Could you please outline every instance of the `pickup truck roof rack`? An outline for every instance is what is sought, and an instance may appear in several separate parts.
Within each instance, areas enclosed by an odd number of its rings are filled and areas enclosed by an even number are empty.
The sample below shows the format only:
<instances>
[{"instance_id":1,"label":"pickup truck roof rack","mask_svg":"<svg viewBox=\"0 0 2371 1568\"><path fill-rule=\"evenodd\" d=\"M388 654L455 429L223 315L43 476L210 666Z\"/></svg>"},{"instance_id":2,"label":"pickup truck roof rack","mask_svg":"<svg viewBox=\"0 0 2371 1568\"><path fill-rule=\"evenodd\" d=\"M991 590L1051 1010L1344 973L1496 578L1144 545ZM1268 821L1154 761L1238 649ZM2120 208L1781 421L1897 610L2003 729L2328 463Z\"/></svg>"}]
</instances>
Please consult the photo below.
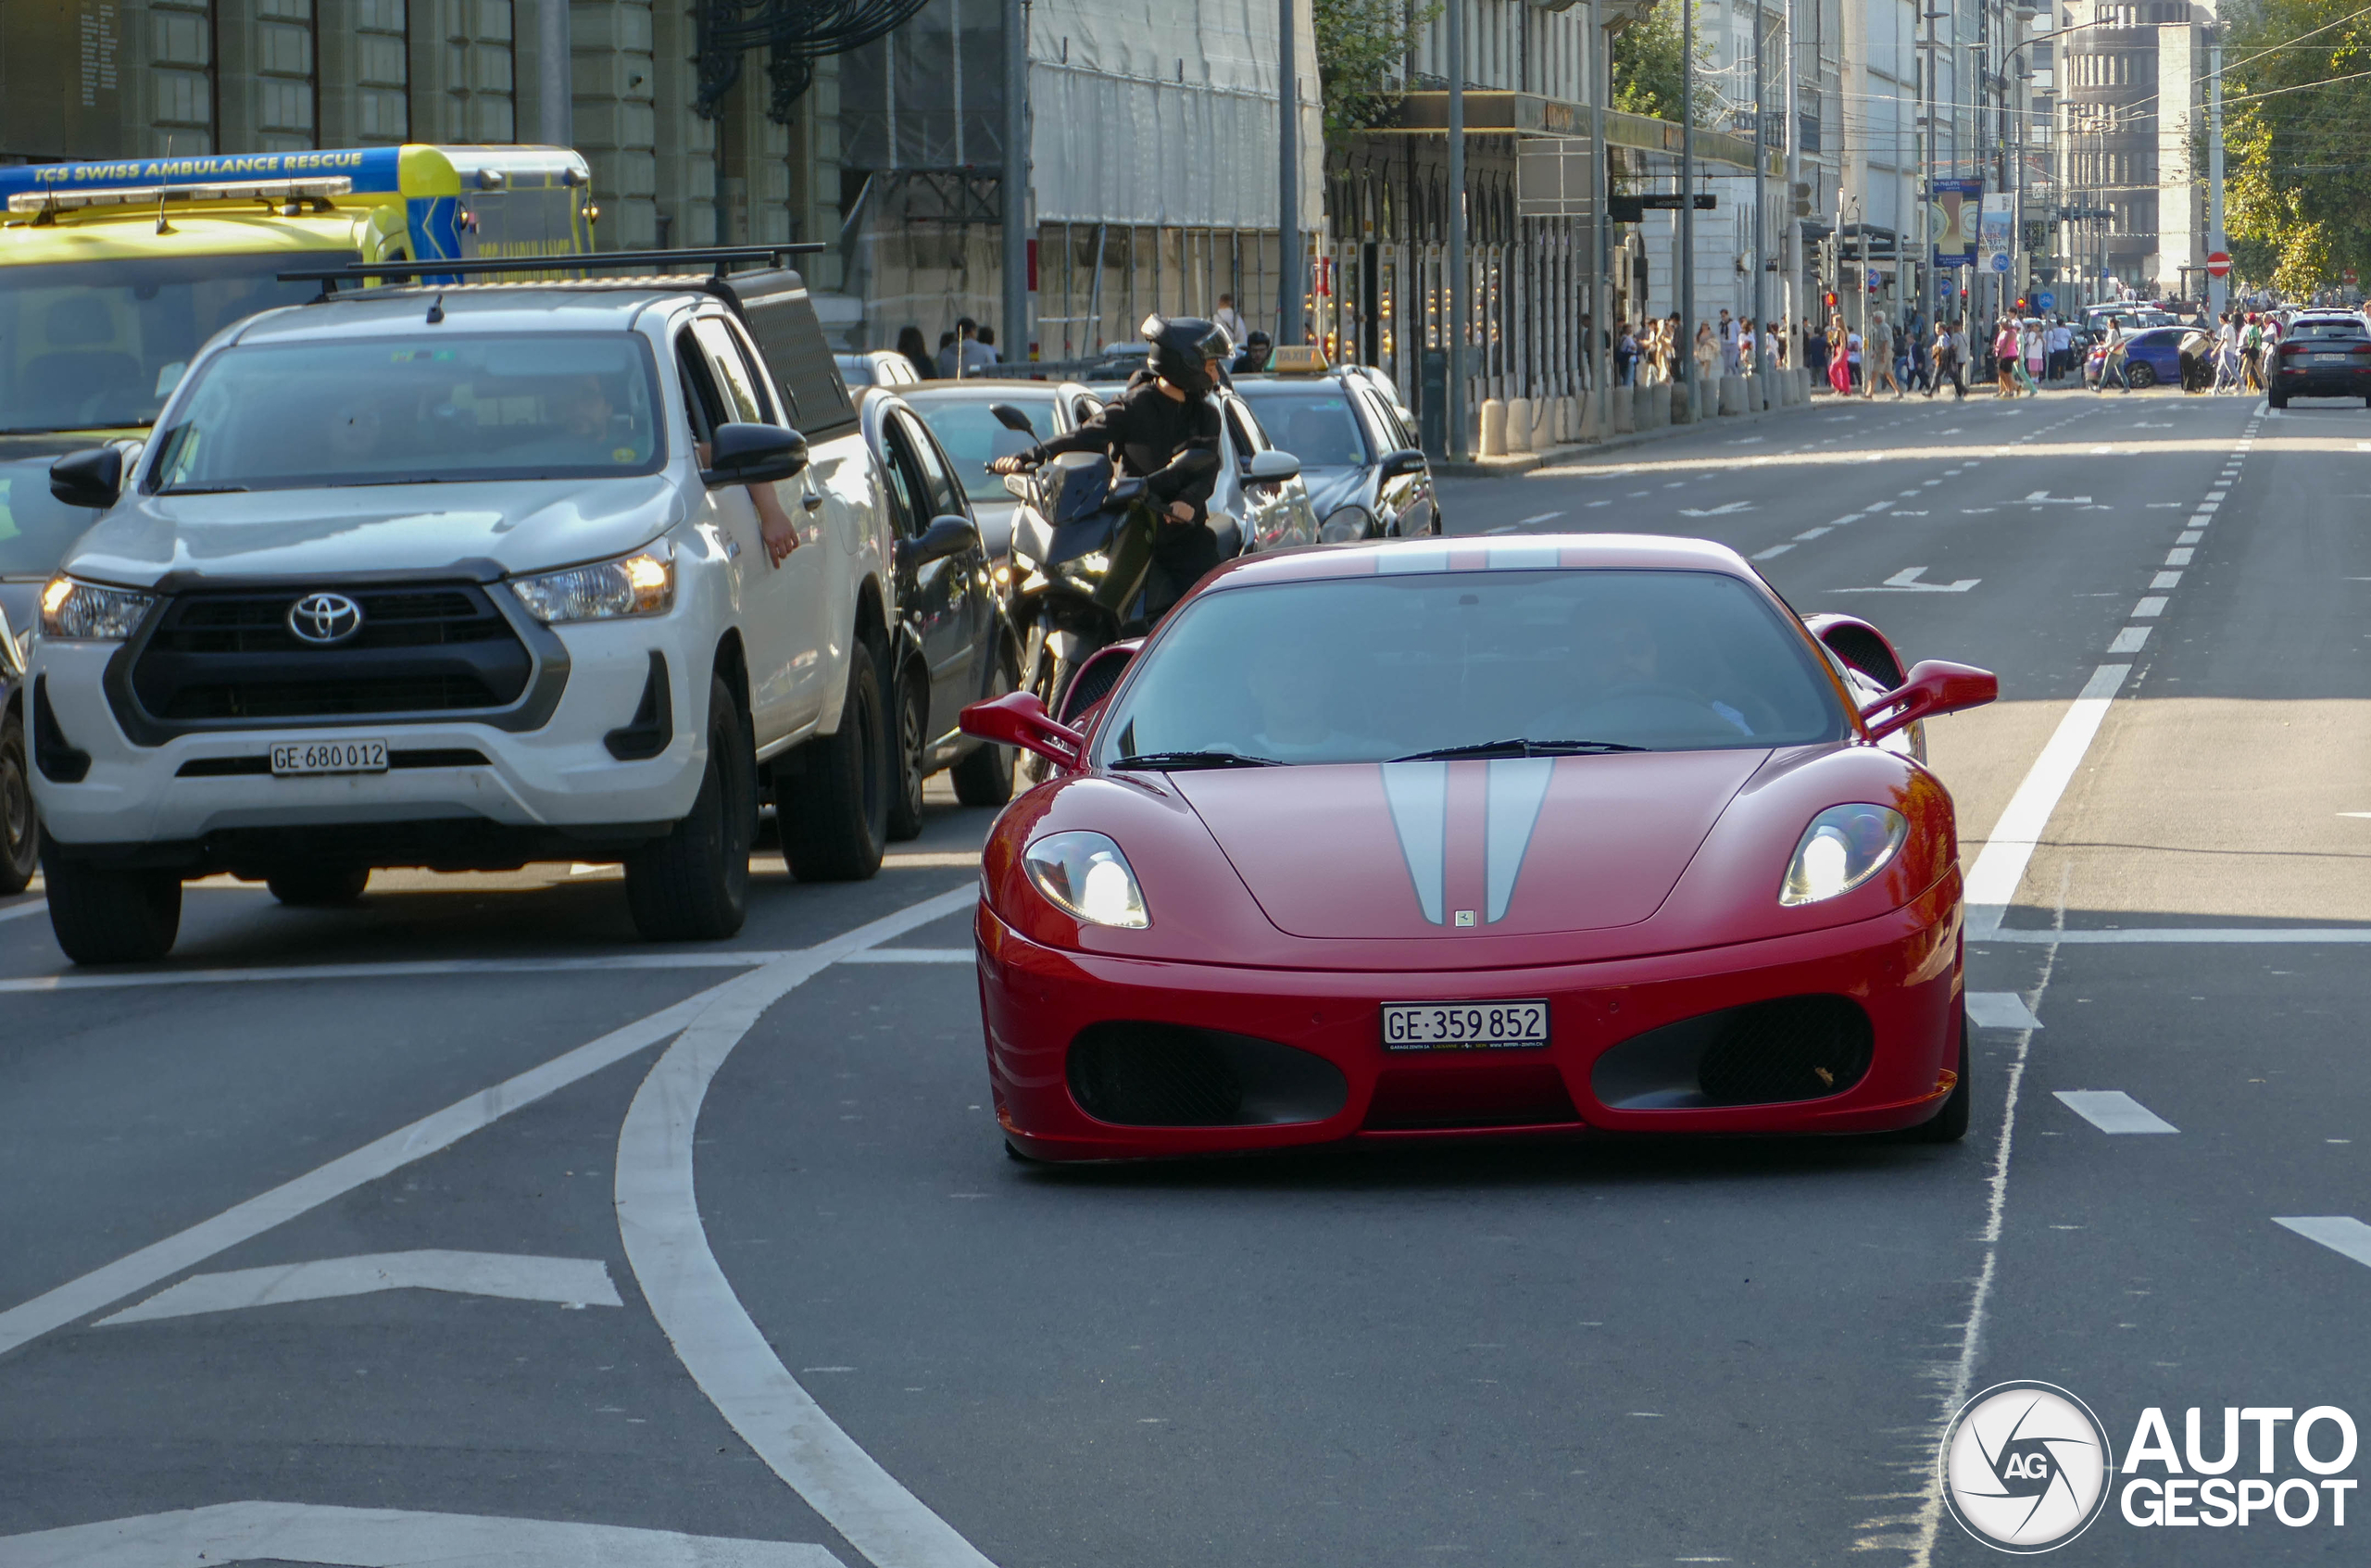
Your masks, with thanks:
<instances>
[{"instance_id":1,"label":"pickup truck roof rack","mask_svg":"<svg viewBox=\"0 0 2371 1568\"><path fill-rule=\"evenodd\" d=\"M423 277L483 277L498 282L503 274L564 271L579 272L633 268L645 274L664 275L671 269L697 268L720 278L730 262L781 264L784 257L826 250L825 242L801 243L742 246L602 252L488 258L435 258L354 263L340 268L294 270L277 274L282 282L320 282L322 301L333 296L340 283L365 284L374 280L420 279ZM630 281L619 280L620 286L632 286Z\"/></svg>"}]
</instances>

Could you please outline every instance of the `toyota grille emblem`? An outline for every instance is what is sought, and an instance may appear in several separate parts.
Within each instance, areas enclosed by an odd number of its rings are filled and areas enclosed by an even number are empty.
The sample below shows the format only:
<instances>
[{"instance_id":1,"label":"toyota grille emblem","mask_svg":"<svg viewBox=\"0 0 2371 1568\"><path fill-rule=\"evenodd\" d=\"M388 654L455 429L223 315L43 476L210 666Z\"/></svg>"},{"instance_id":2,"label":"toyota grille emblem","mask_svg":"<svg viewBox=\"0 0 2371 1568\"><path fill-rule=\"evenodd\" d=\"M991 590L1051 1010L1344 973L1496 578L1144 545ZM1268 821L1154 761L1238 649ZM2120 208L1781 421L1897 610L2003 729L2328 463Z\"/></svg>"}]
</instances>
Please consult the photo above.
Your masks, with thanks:
<instances>
[{"instance_id":1,"label":"toyota grille emblem","mask_svg":"<svg viewBox=\"0 0 2371 1568\"><path fill-rule=\"evenodd\" d=\"M292 633L304 642L324 646L341 643L354 636L361 628L363 618L360 607L353 599L335 593L318 592L302 596L290 609L286 621Z\"/></svg>"}]
</instances>

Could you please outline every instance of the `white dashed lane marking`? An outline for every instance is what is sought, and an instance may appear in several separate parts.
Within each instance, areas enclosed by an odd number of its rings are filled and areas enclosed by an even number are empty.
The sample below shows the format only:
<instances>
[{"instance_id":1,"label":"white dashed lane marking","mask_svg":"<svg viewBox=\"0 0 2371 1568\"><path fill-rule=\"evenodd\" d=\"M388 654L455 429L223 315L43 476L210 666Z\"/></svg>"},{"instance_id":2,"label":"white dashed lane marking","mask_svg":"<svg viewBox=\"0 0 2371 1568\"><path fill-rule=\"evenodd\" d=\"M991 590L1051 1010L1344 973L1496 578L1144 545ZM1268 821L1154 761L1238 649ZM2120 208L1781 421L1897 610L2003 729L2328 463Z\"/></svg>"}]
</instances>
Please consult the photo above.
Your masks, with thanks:
<instances>
[{"instance_id":1,"label":"white dashed lane marking","mask_svg":"<svg viewBox=\"0 0 2371 1568\"><path fill-rule=\"evenodd\" d=\"M2013 992L1967 992L1964 997L1969 1020L1980 1028L2018 1029L2035 1029L2042 1026L2021 996Z\"/></svg>"},{"instance_id":2,"label":"white dashed lane marking","mask_svg":"<svg viewBox=\"0 0 2371 1568\"><path fill-rule=\"evenodd\" d=\"M2057 1091L2054 1096L2078 1115L2104 1133L2144 1135L2177 1133L2178 1129L2146 1109L2123 1091Z\"/></svg>"},{"instance_id":3,"label":"white dashed lane marking","mask_svg":"<svg viewBox=\"0 0 2371 1568\"><path fill-rule=\"evenodd\" d=\"M2315 1216L2311 1217L2275 1217L2274 1223L2298 1235L2329 1248L2359 1263L2371 1267L2371 1226L2352 1216Z\"/></svg>"}]
</instances>

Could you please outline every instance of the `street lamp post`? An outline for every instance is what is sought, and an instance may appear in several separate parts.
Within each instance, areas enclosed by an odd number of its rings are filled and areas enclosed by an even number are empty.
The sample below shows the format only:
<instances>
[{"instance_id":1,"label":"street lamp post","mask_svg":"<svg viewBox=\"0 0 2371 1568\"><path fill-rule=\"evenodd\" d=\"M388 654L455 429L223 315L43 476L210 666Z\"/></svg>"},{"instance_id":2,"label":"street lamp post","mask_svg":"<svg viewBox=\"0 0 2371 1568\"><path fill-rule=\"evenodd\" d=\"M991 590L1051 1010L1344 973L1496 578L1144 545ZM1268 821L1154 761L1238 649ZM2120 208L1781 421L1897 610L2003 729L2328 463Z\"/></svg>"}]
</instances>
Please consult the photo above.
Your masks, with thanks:
<instances>
[{"instance_id":1,"label":"street lamp post","mask_svg":"<svg viewBox=\"0 0 2371 1568\"><path fill-rule=\"evenodd\" d=\"M1690 384L1693 397L1695 307L1693 81L1694 0L1683 0L1683 73L1681 88L1682 144L1680 205L1678 209L1681 325L1675 346L1675 356L1681 381Z\"/></svg>"},{"instance_id":2,"label":"street lamp post","mask_svg":"<svg viewBox=\"0 0 2371 1568\"><path fill-rule=\"evenodd\" d=\"M1468 324L1464 119L1464 5L1451 4L1447 12L1448 120L1447 145L1448 173L1449 278L1450 331L1446 387L1447 442L1450 458L1461 460L1466 456L1464 403L1466 387L1464 382Z\"/></svg>"}]
</instances>

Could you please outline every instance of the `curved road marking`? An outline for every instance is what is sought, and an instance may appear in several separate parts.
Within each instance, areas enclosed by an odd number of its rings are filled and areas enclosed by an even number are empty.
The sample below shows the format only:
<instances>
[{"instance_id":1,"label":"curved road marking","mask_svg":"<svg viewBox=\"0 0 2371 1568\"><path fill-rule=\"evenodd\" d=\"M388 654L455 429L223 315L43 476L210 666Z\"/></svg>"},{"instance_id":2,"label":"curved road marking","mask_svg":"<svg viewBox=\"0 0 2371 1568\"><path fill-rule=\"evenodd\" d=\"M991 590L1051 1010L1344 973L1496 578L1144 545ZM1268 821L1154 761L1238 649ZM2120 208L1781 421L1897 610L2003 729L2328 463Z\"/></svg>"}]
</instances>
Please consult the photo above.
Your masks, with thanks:
<instances>
[{"instance_id":1,"label":"curved road marking","mask_svg":"<svg viewBox=\"0 0 2371 1568\"><path fill-rule=\"evenodd\" d=\"M720 986L652 1069L635 1096L620 1133L614 1198L624 1249L648 1306L697 1386L758 1455L849 1544L879 1568L993 1568L988 1560L878 1464L829 1417L784 1365L740 1302L712 1253L697 1208L693 1147L701 1105L717 1071L772 1003L834 962L971 906L978 893L968 885L898 912Z\"/></svg>"},{"instance_id":2,"label":"curved road marking","mask_svg":"<svg viewBox=\"0 0 2371 1568\"><path fill-rule=\"evenodd\" d=\"M694 1020L706 1000L724 986L696 995L477 1093L207 1220L0 1313L0 1356L178 1273L445 1147L609 1065L670 1037Z\"/></svg>"},{"instance_id":3,"label":"curved road marking","mask_svg":"<svg viewBox=\"0 0 2371 1568\"><path fill-rule=\"evenodd\" d=\"M684 1535L665 1531L511 1518L246 1501L102 1522L0 1538L0 1563L11 1568L212 1568L226 1562L270 1561L336 1565L340 1568L412 1568L424 1563L500 1563L510 1568L842 1568L822 1546Z\"/></svg>"}]
</instances>

